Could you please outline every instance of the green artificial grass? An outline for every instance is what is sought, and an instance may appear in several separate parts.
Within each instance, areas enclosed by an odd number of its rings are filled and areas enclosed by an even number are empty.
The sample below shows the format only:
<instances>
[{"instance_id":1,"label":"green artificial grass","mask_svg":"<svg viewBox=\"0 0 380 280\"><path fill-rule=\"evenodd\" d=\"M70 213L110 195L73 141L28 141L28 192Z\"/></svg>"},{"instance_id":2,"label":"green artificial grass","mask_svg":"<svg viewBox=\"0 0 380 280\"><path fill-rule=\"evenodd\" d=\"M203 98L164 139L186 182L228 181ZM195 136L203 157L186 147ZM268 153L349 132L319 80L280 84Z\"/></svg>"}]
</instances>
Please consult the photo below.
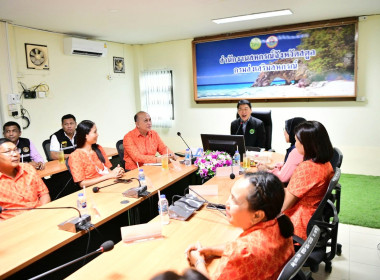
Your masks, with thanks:
<instances>
[{"instance_id":1,"label":"green artificial grass","mask_svg":"<svg viewBox=\"0 0 380 280\"><path fill-rule=\"evenodd\" d=\"M356 225L372 228L380 228L380 176L371 176L347 174L342 174L339 182L342 186L341 195L341 207L339 215L339 219L340 223Z\"/></svg>"}]
</instances>

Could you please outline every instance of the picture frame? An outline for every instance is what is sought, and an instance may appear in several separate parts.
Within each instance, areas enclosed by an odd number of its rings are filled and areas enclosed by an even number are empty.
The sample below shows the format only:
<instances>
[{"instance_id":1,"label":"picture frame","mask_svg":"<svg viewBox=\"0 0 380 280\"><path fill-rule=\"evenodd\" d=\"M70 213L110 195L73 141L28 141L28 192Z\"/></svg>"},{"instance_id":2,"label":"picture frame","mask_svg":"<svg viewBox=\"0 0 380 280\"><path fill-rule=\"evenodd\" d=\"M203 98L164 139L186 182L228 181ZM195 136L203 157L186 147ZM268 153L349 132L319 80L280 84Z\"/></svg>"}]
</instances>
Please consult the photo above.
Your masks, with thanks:
<instances>
[{"instance_id":1,"label":"picture frame","mask_svg":"<svg viewBox=\"0 0 380 280\"><path fill-rule=\"evenodd\" d=\"M113 57L113 67L114 73L125 73L125 65L124 58L122 57Z\"/></svg>"},{"instance_id":2,"label":"picture frame","mask_svg":"<svg viewBox=\"0 0 380 280\"><path fill-rule=\"evenodd\" d=\"M41 45L37 44L25 43L26 63L26 65L28 69L42 70L49 70L49 58L47 45Z\"/></svg>"},{"instance_id":3,"label":"picture frame","mask_svg":"<svg viewBox=\"0 0 380 280\"><path fill-rule=\"evenodd\" d=\"M248 31L239 33L197 38L192 42L193 52L193 65L194 99L196 103L212 103L235 102L242 99L246 99L257 102L300 101L319 101L356 100L357 46L357 18L346 18L333 20Z\"/></svg>"}]
</instances>

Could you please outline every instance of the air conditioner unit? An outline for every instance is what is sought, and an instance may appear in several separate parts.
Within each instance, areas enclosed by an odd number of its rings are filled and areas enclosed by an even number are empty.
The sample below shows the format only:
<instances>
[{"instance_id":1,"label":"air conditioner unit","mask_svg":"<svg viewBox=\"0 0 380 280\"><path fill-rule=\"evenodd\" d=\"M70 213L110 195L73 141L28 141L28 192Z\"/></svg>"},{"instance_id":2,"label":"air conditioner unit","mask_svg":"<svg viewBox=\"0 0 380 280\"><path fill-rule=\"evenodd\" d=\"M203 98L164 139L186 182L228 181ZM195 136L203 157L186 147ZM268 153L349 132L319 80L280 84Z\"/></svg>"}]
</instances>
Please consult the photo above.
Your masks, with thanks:
<instances>
[{"instance_id":1,"label":"air conditioner unit","mask_svg":"<svg viewBox=\"0 0 380 280\"><path fill-rule=\"evenodd\" d=\"M94 41L76 38L70 37L66 38L64 38L64 53L68 55L82 55L86 56L105 57L107 53L107 47L106 43L97 41Z\"/></svg>"}]
</instances>

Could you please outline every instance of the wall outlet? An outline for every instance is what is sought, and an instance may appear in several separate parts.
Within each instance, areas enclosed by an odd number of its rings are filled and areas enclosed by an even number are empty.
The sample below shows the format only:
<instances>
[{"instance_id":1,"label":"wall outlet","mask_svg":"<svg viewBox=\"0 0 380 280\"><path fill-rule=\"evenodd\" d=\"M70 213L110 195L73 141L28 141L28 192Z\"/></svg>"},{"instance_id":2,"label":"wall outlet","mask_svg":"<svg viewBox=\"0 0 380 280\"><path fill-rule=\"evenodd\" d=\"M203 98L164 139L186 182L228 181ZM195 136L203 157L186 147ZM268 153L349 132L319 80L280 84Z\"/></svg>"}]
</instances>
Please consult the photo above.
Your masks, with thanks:
<instances>
[{"instance_id":1,"label":"wall outlet","mask_svg":"<svg viewBox=\"0 0 380 280\"><path fill-rule=\"evenodd\" d=\"M18 94L8 94L8 104L19 104L20 102L20 98Z\"/></svg>"},{"instance_id":2,"label":"wall outlet","mask_svg":"<svg viewBox=\"0 0 380 280\"><path fill-rule=\"evenodd\" d=\"M40 98L45 98L46 96L46 92L44 91L38 91L36 92L39 99Z\"/></svg>"},{"instance_id":3,"label":"wall outlet","mask_svg":"<svg viewBox=\"0 0 380 280\"><path fill-rule=\"evenodd\" d=\"M17 116L19 113L19 104L9 104L8 106L8 110L9 116Z\"/></svg>"}]
</instances>

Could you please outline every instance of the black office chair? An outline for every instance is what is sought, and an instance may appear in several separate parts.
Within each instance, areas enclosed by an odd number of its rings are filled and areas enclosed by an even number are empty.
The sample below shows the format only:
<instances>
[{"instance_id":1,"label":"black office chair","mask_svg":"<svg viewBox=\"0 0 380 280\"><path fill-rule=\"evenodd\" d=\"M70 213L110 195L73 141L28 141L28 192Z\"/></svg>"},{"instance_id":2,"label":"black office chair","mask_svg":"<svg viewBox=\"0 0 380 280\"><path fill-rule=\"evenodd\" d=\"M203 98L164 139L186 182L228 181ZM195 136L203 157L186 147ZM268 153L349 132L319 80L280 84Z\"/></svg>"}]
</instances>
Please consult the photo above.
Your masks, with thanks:
<instances>
[{"instance_id":1,"label":"black office chair","mask_svg":"<svg viewBox=\"0 0 380 280\"><path fill-rule=\"evenodd\" d=\"M307 228L307 234L309 235L315 224L322 230L317 244L313 251L310 255L304 266L310 267L311 272L318 272L320 262L325 262L325 271L331 274L332 268L331 260L335 257L337 250L337 239L339 220L335 206L329 199L332 192L338 183L341 173L339 167L337 167L334 175L330 182L327 190L317 209L309 221ZM293 236L294 241L302 244L303 240L297 236Z\"/></svg>"},{"instance_id":2,"label":"black office chair","mask_svg":"<svg viewBox=\"0 0 380 280\"><path fill-rule=\"evenodd\" d=\"M266 137L265 146L264 148L269 151L270 149L271 151L272 133L272 125L271 110L267 110L263 111L252 111L251 116L260 120L264 123ZM253 147L247 146L252 150L256 151L257 147ZM237 113L236 118L239 118L239 116Z\"/></svg>"},{"instance_id":3,"label":"black office chair","mask_svg":"<svg viewBox=\"0 0 380 280\"><path fill-rule=\"evenodd\" d=\"M48 140L44 140L42 144L43 149L46 156L47 161L51 161L54 159L51 159L50 154L50 139L46 139Z\"/></svg>"},{"instance_id":4,"label":"black office chair","mask_svg":"<svg viewBox=\"0 0 380 280\"><path fill-rule=\"evenodd\" d=\"M120 161L120 166L124 169L125 169L124 152L123 139L119 140L118 140L116 144L116 149L117 149ZM124 170L127 171L129 170Z\"/></svg>"},{"instance_id":5,"label":"black office chair","mask_svg":"<svg viewBox=\"0 0 380 280\"><path fill-rule=\"evenodd\" d=\"M320 228L316 225L314 225L309 235L298 251L296 253L287 263L282 270L280 274L276 280L286 280L293 279L306 280L311 278L311 273L305 274L301 269L308 258L312 252L318 241L320 234Z\"/></svg>"}]
</instances>

